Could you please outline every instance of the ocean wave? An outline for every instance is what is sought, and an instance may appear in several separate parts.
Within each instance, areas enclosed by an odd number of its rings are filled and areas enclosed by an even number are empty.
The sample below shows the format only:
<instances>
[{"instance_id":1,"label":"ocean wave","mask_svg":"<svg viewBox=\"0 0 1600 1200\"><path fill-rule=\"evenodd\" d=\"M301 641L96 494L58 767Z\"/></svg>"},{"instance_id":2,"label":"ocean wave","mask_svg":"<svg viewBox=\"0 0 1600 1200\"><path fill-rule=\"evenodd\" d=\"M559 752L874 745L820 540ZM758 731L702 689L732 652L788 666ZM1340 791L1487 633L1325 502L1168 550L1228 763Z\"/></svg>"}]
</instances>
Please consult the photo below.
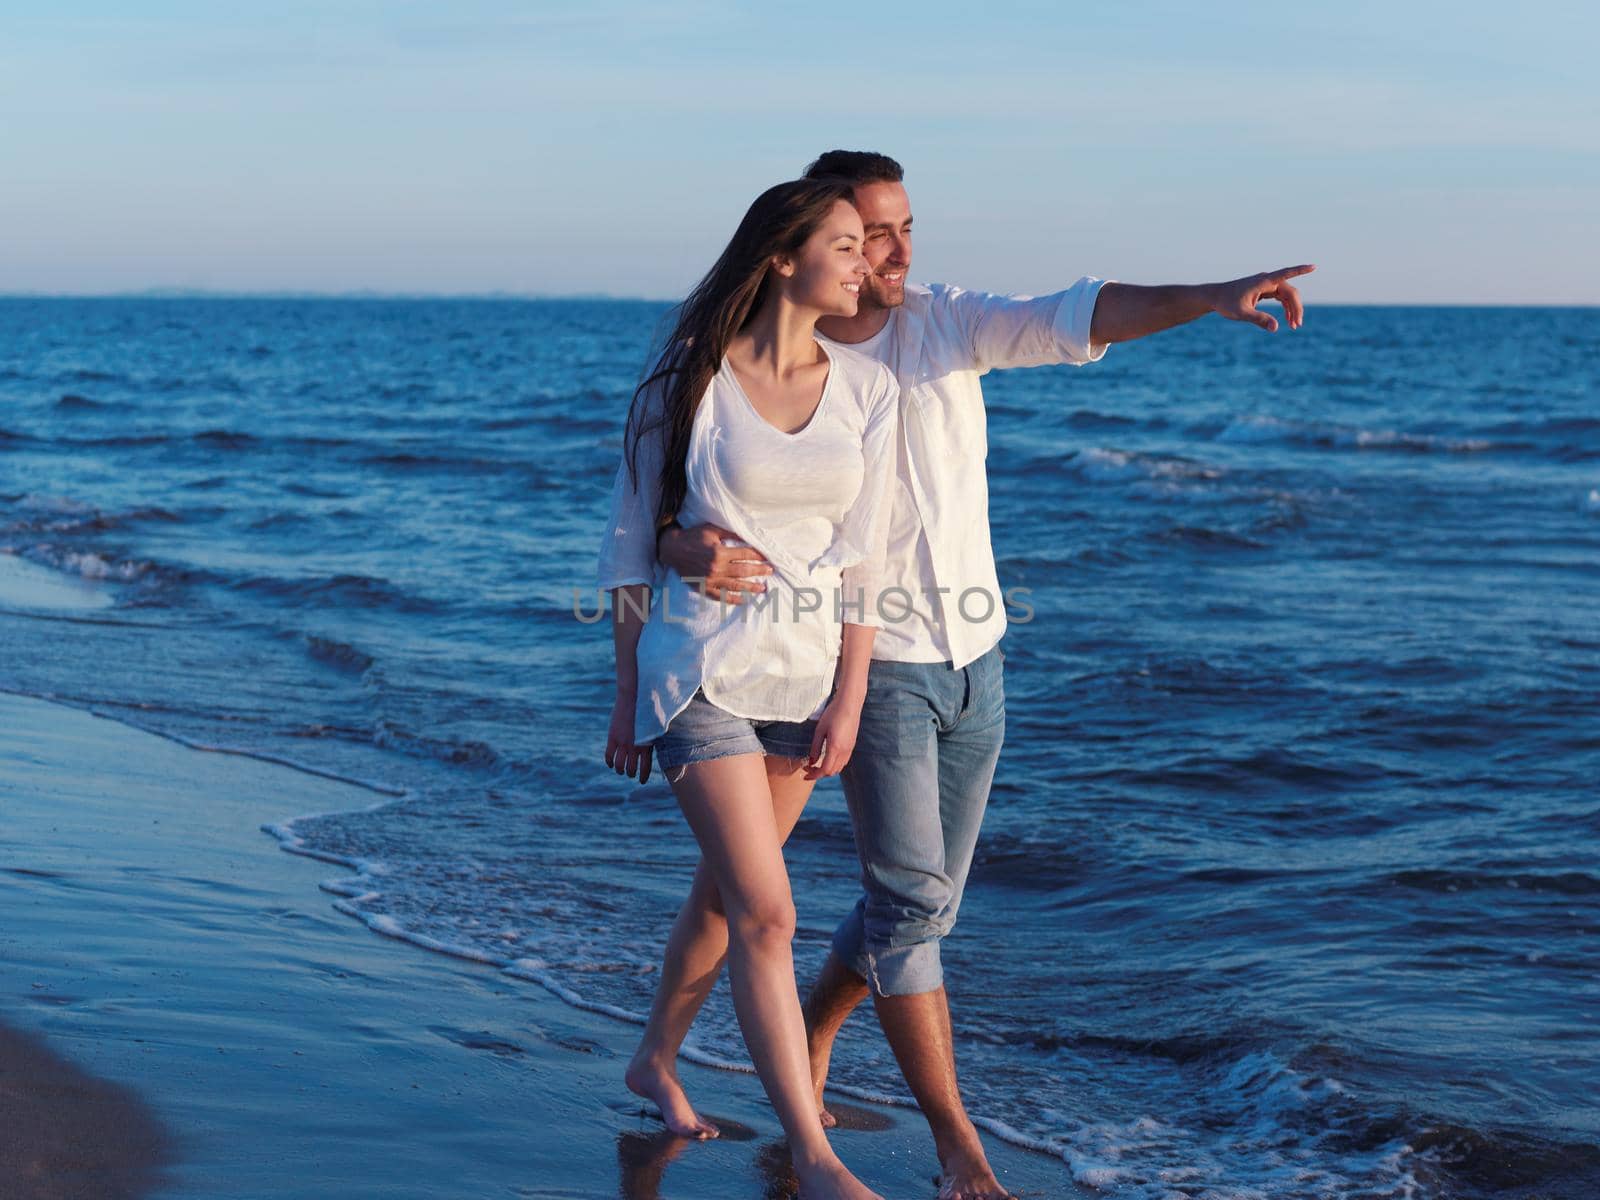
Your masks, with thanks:
<instances>
[{"instance_id":1,"label":"ocean wave","mask_svg":"<svg viewBox=\"0 0 1600 1200\"><path fill-rule=\"evenodd\" d=\"M1234 1179L1269 1180L1277 1187L1270 1194L1294 1194L1278 1185L1316 1180L1315 1195L1333 1197L1416 1196L1400 1168L1408 1149L1398 1140L1384 1144L1382 1155L1361 1154L1348 1148L1352 1120L1327 1108L1330 1100L1347 1105L1346 1090L1335 1080L1300 1075L1262 1051L1225 1058L1210 1068L1221 1076L1201 1094L1231 1111L1226 1122L1203 1110L1127 1121L1082 1121L1067 1114L1023 1106L1032 1119L994 1115L980 1098L972 1104L972 1118L978 1126L1017 1147L1061 1159L1077 1181L1146 1200L1216 1193ZM329 814L308 814L261 826L286 851L346 867L355 877L328 879L318 886L336 898L332 906L374 932L440 954L497 968L504 976L534 984L572 1008L635 1026L645 1024L644 1012L605 1000L581 985L587 976L607 977L618 964L553 963L548 955L528 953L524 929L473 918L470 929L426 929L385 911L388 890L415 886L383 861L319 846L305 826ZM845 1082L836 1071L828 1092L869 1102L911 1108L915 1103L896 1089ZM751 1073L752 1066L742 1058L711 1050L692 1037L682 1048L682 1058L715 1069ZM1204 1191L1172 1190L1187 1185Z\"/></svg>"},{"instance_id":2,"label":"ocean wave","mask_svg":"<svg viewBox=\"0 0 1600 1200\"><path fill-rule=\"evenodd\" d=\"M210 586L338 606L347 604L356 608L388 608L408 612L436 612L437 606L429 600L409 594L382 578L354 574L297 578L258 575L242 576L209 568L152 559L121 558L104 551L90 551L46 542L3 547L47 566L91 578L191 587Z\"/></svg>"},{"instance_id":3,"label":"ocean wave","mask_svg":"<svg viewBox=\"0 0 1600 1200\"><path fill-rule=\"evenodd\" d=\"M251 521L248 526L251 531L258 532L275 529L303 527L314 523L315 518L305 513L289 511L279 511L267 514Z\"/></svg>"},{"instance_id":4,"label":"ocean wave","mask_svg":"<svg viewBox=\"0 0 1600 1200\"><path fill-rule=\"evenodd\" d=\"M68 393L60 396L55 405L57 409L69 411L100 411L118 407L107 402L95 400L76 393Z\"/></svg>"},{"instance_id":5,"label":"ocean wave","mask_svg":"<svg viewBox=\"0 0 1600 1200\"><path fill-rule=\"evenodd\" d=\"M1221 1058L1259 1048L1260 1039L1253 1034L1242 1037L1216 1034L1173 1034L1138 1037L1126 1035L1081 1033L1062 1035L1035 1032L1025 1035L1027 1044L1042 1053L1053 1053L1063 1050L1085 1053L1105 1052L1158 1058L1182 1065Z\"/></svg>"},{"instance_id":6,"label":"ocean wave","mask_svg":"<svg viewBox=\"0 0 1600 1200\"><path fill-rule=\"evenodd\" d=\"M1087 1120L1061 1114L1065 1130L1037 1132L1033 1140L1063 1159L1080 1185L1142 1198L1217 1197L1260 1200L1266 1197L1373 1198L1415 1198L1428 1193L1420 1186L1415 1152L1405 1139L1403 1126L1359 1101L1341 1080L1323 1071L1315 1059L1303 1065L1266 1048L1204 1060L1198 1077L1187 1079L1156 1112L1120 1119Z\"/></svg>"},{"instance_id":7,"label":"ocean wave","mask_svg":"<svg viewBox=\"0 0 1600 1200\"><path fill-rule=\"evenodd\" d=\"M1138 419L1118 414L1109 414L1087 409L1078 409L1069 414L1066 419L1067 424L1074 429L1106 429L1135 427L1140 423Z\"/></svg>"},{"instance_id":8,"label":"ocean wave","mask_svg":"<svg viewBox=\"0 0 1600 1200\"><path fill-rule=\"evenodd\" d=\"M313 451L365 446L372 443L340 437L296 436L272 437L236 430L218 428L196 431L160 431L130 432L91 437L60 437L49 440L55 445L78 448L124 448L197 445L206 449L235 452L258 451ZM40 440L24 434L30 440Z\"/></svg>"},{"instance_id":9,"label":"ocean wave","mask_svg":"<svg viewBox=\"0 0 1600 1200\"><path fill-rule=\"evenodd\" d=\"M1475 453L1496 450L1525 449L1529 447L1500 443L1484 438L1458 438L1385 429L1372 429L1302 421L1259 414L1234 418L1215 435L1217 441L1237 443L1280 441L1326 449L1344 449L1425 453Z\"/></svg>"},{"instance_id":10,"label":"ocean wave","mask_svg":"<svg viewBox=\"0 0 1600 1200\"><path fill-rule=\"evenodd\" d=\"M46 493L35 493L29 492L17 496L14 501L20 508L38 512L84 514L96 511L93 505L72 497Z\"/></svg>"},{"instance_id":11,"label":"ocean wave","mask_svg":"<svg viewBox=\"0 0 1600 1200\"><path fill-rule=\"evenodd\" d=\"M195 433L190 437L193 441L216 449L241 450L253 448L259 444L259 439L254 435L243 432L221 429L212 429Z\"/></svg>"},{"instance_id":12,"label":"ocean wave","mask_svg":"<svg viewBox=\"0 0 1600 1200\"><path fill-rule=\"evenodd\" d=\"M438 611L439 605L430 599L408 592L385 578L354 573L296 578L264 575L235 577L204 571L190 573L190 579L214 581L234 590L259 593L296 601L311 601L323 605L348 605L357 609L385 608L412 613Z\"/></svg>"},{"instance_id":13,"label":"ocean wave","mask_svg":"<svg viewBox=\"0 0 1600 1200\"><path fill-rule=\"evenodd\" d=\"M528 428L549 429L558 423L561 434L569 436L578 433L601 434L613 434L618 429L621 419L610 416L590 416L581 411L562 415L558 422L552 415L553 408L541 407L539 411L513 417L489 418L479 421L476 428L486 432L505 432Z\"/></svg>"},{"instance_id":14,"label":"ocean wave","mask_svg":"<svg viewBox=\"0 0 1600 1200\"><path fill-rule=\"evenodd\" d=\"M379 724L374 740L376 745L414 756L428 758L455 766L489 768L501 763L502 755L490 745L481 741L459 740L432 737L409 730L392 721L384 721Z\"/></svg>"},{"instance_id":15,"label":"ocean wave","mask_svg":"<svg viewBox=\"0 0 1600 1200\"><path fill-rule=\"evenodd\" d=\"M367 455L360 460L363 464L397 469L423 471L430 470L458 471L468 473L505 470L521 466L501 460L472 457L459 457L437 454L419 454L406 452Z\"/></svg>"},{"instance_id":16,"label":"ocean wave","mask_svg":"<svg viewBox=\"0 0 1600 1200\"><path fill-rule=\"evenodd\" d=\"M22 513L0 526L0 533L45 533L68 534L109 532L147 523L180 524L186 520L185 516L165 508L150 506L119 512L103 512L93 506L60 498L44 498L42 503L28 504L29 497L23 497L18 506Z\"/></svg>"},{"instance_id":17,"label":"ocean wave","mask_svg":"<svg viewBox=\"0 0 1600 1200\"><path fill-rule=\"evenodd\" d=\"M1196 1079L1172 1080L1155 1110L1125 1117L1086 1119L1074 1113L1041 1113L1024 1129L992 1121L977 1121L1006 1141L1060 1157L1080 1186L1146 1200L1190 1199L1264 1200L1268 1197L1316 1197L1322 1200L1389 1198L1411 1200L1433 1193L1420 1185L1417 1157L1400 1126L1356 1101L1341 1080L1316 1070L1303 1070L1266 1049L1209 1063Z\"/></svg>"},{"instance_id":18,"label":"ocean wave","mask_svg":"<svg viewBox=\"0 0 1600 1200\"><path fill-rule=\"evenodd\" d=\"M65 574L100 581L128 583L144 580L156 570L154 563L136 559L120 559L98 553L49 544L20 545L16 544L0 544L0 551L13 554Z\"/></svg>"},{"instance_id":19,"label":"ocean wave","mask_svg":"<svg viewBox=\"0 0 1600 1200\"><path fill-rule=\"evenodd\" d=\"M92 438L59 438L53 440L58 444L68 446L99 448L112 448L135 447L167 444L180 439L167 434L157 433L131 433Z\"/></svg>"},{"instance_id":20,"label":"ocean wave","mask_svg":"<svg viewBox=\"0 0 1600 1200\"><path fill-rule=\"evenodd\" d=\"M1532 1137L1514 1130L1483 1131L1448 1122L1432 1122L1409 1139L1420 1160L1420 1168L1446 1177L1434 1186L1439 1194L1485 1200L1515 1197L1531 1200L1590 1200L1600 1193L1600 1146Z\"/></svg>"},{"instance_id":21,"label":"ocean wave","mask_svg":"<svg viewBox=\"0 0 1600 1200\"><path fill-rule=\"evenodd\" d=\"M1280 748L1266 748L1250 754L1231 757L1225 754L1186 755L1167 764L1118 773L1117 779L1125 784L1166 788L1181 788L1204 793L1246 794L1264 791L1276 792L1287 784L1301 789L1337 795L1356 787L1381 783L1393 778L1393 771L1377 763L1317 761L1309 755Z\"/></svg>"},{"instance_id":22,"label":"ocean wave","mask_svg":"<svg viewBox=\"0 0 1600 1200\"><path fill-rule=\"evenodd\" d=\"M1268 548L1268 543L1229 530L1195 525L1180 524L1151 532L1148 536L1152 541L1181 544L1209 550L1264 550Z\"/></svg>"},{"instance_id":23,"label":"ocean wave","mask_svg":"<svg viewBox=\"0 0 1600 1200\"><path fill-rule=\"evenodd\" d=\"M309 634L299 634L310 656L315 660L353 674L364 674L374 663L374 657L347 643L335 639Z\"/></svg>"},{"instance_id":24,"label":"ocean wave","mask_svg":"<svg viewBox=\"0 0 1600 1200\"><path fill-rule=\"evenodd\" d=\"M1379 886L1395 886L1436 893L1452 894L1490 889L1504 889L1539 895L1584 896L1600 896L1600 876L1576 871L1544 873L1525 871L1470 870L1443 868L1406 870L1388 874L1377 881Z\"/></svg>"},{"instance_id":25,"label":"ocean wave","mask_svg":"<svg viewBox=\"0 0 1600 1200\"><path fill-rule=\"evenodd\" d=\"M289 480L282 483L282 490L291 494L317 499L346 499L351 497L352 492L320 488L294 480Z\"/></svg>"},{"instance_id":26,"label":"ocean wave","mask_svg":"<svg viewBox=\"0 0 1600 1200\"><path fill-rule=\"evenodd\" d=\"M1515 420L1489 426L1486 432L1499 436L1530 436L1543 439L1588 434L1600 435L1600 417L1553 417L1537 420Z\"/></svg>"},{"instance_id":27,"label":"ocean wave","mask_svg":"<svg viewBox=\"0 0 1600 1200\"><path fill-rule=\"evenodd\" d=\"M972 867L973 878L987 885L1010 890L1055 895L1083 883L1089 867L1080 856L1069 851L1052 838L1019 836L998 828L985 831L975 850ZM1008 789L1000 786L995 791L1003 796Z\"/></svg>"},{"instance_id":28,"label":"ocean wave","mask_svg":"<svg viewBox=\"0 0 1600 1200\"><path fill-rule=\"evenodd\" d=\"M1226 473L1223 468L1176 456L1162 456L1102 447L1090 447L1077 452L1068 460L1070 469L1093 482L1122 482L1142 480L1181 481L1208 481L1222 478Z\"/></svg>"}]
</instances>

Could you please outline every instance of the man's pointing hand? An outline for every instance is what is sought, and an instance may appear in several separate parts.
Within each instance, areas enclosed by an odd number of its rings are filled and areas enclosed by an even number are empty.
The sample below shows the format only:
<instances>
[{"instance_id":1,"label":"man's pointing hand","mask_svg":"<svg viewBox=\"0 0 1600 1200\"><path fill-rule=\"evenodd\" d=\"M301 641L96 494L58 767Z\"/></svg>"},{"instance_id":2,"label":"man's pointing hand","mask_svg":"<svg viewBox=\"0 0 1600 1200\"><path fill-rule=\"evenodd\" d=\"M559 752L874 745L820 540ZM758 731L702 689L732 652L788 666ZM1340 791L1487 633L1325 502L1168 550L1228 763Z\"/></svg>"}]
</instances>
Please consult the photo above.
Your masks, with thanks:
<instances>
[{"instance_id":1,"label":"man's pointing hand","mask_svg":"<svg viewBox=\"0 0 1600 1200\"><path fill-rule=\"evenodd\" d=\"M1314 271L1314 265L1305 264L1214 285L1213 310L1228 319L1254 323L1268 332L1276 332L1278 320L1270 314L1259 310L1256 305L1263 300L1275 299L1282 303L1290 329L1298 329L1303 324L1304 308L1298 290L1287 281Z\"/></svg>"}]
</instances>

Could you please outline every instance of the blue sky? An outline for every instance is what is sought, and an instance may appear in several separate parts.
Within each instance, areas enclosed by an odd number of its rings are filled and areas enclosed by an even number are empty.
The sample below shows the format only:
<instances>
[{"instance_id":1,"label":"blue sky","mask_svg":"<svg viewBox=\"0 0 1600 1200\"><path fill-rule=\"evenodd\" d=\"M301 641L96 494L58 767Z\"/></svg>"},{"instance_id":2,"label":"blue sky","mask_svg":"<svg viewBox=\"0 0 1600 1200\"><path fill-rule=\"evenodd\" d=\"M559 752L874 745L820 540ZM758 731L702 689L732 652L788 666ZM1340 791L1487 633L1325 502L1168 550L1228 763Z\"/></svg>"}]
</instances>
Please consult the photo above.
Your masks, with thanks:
<instances>
[{"instance_id":1,"label":"blue sky","mask_svg":"<svg viewBox=\"0 0 1600 1200\"><path fill-rule=\"evenodd\" d=\"M1321 267L1305 288L1312 301L1600 303L1600 74L1593 65L1600 15L1582 3L1099 4L738 5L721 3L278 3L0 3L0 291L103 292L149 287L681 295L713 259L752 197L831 146L885 150L904 162L919 229L914 277L1007 291L1048 291L1086 272L1136 282L1198 281L1309 260Z\"/></svg>"}]
</instances>

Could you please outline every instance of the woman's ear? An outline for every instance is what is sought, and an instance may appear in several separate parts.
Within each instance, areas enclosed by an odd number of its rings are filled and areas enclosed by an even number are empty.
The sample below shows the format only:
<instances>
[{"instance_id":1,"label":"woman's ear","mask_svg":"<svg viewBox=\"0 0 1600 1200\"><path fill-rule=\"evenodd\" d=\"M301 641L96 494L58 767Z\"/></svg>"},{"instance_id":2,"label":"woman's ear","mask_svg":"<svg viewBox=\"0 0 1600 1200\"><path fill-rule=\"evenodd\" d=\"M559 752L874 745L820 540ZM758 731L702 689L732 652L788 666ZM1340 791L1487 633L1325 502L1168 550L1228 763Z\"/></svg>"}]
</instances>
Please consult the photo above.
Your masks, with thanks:
<instances>
[{"instance_id":1,"label":"woman's ear","mask_svg":"<svg viewBox=\"0 0 1600 1200\"><path fill-rule=\"evenodd\" d=\"M770 259L770 269L775 273L785 278L792 278L796 270L796 264L791 257L784 255L777 255Z\"/></svg>"}]
</instances>

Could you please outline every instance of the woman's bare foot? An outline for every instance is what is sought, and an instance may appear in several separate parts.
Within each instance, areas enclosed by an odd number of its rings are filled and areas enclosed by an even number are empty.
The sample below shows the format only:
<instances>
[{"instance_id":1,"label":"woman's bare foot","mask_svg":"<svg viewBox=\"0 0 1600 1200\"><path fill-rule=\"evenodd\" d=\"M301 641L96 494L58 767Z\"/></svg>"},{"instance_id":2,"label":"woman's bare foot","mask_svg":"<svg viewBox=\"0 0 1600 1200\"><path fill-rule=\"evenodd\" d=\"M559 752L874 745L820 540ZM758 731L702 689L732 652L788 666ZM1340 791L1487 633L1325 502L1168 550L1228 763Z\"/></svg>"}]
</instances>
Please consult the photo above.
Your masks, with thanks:
<instances>
[{"instance_id":1,"label":"woman's bare foot","mask_svg":"<svg viewBox=\"0 0 1600 1200\"><path fill-rule=\"evenodd\" d=\"M644 1056L642 1050L630 1063L625 1073L625 1083L633 1093L658 1105L664 1122L670 1131L683 1137L702 1140L719 1137L720 1129L703 1119L693 1109L676 1075L675 1065L671 1062L664 1066Z\"/></svg>"},{"instance_id":2,"label":"woman's bare foot","mask_svg":"<svg viewBox=\"0 0 1600 1200\"><path fill-rule=\"evenodd\" d=\"M823 1128L833 1128L837 1126L838 1122L836 1117L825 1107L819 1103L819 1119Z\"/></svg>"},{"instance_id":3,"label":"woman's bare foot","mask_svg":"<svg viewBox=\"0 0 1600 1200\"><path fill-rule=\"evenodd\" d=\"M798 1161L793 1166L800 1183L799 1200L884 1200L859 1180L837 1159L833 1157L807 1167L802 1167Z\"/></svg>"}]
</instances>

